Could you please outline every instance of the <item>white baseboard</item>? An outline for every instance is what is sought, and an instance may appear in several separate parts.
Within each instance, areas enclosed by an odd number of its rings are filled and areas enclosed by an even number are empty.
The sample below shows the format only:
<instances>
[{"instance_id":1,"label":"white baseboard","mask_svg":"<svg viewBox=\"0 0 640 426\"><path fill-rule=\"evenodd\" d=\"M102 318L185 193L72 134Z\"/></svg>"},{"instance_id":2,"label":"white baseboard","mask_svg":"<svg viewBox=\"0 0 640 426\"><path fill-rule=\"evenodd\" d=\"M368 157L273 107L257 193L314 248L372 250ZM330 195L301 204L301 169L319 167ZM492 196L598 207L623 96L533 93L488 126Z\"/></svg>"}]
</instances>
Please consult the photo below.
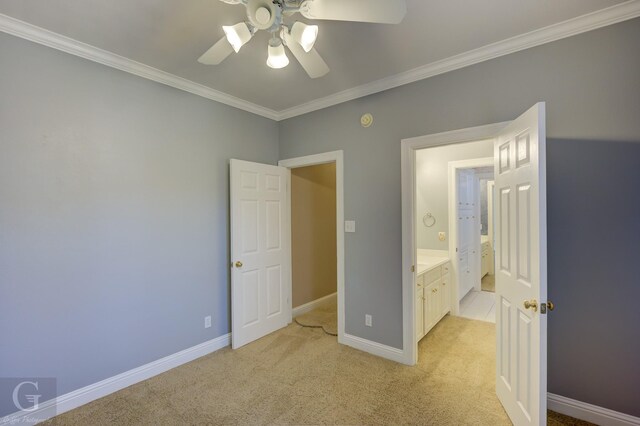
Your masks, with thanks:
<instances>
[{"instance_id":1,"label":"white baseboard","mask_svg":"<svg viewBox=\"0 0 640 426\"><path fill-rule=\"evenodd\" d=\"M40 404L38 409L30 412L19 412L0 418L0 425L11 424L32 425L78 407L145 380L203 356L211 353L230 345L231 339L231 334L227 334L184 350L128 371L76 390Z\"/></svg>"},{"instance_id":2,"label":"white baseboard","mask_svg":"<svg viewBox=\"0 0 640 426\"><path fill-rule=\"evenodd\" d=\"M227 334L123 373L71 392L40 404L37 410L30 412L19 412L0 418L0 425L18 424L25 425L32 425L68 411L150 378L230 345L231 341L231 334ZM640 426L640 418L551 393L548 393L548 408L559 413L604 426ZM385 345L345 333L342 343L346 345L365 352L401 363L407 364L404 351ZM314 304L325 302L336 295L333 294L309 303ZM295 309L306 308L307 304Z\"/></svg>"},{"instance_id":3,"label":"white baseboard","mask_svg":"<svg viewBox=\"0 0 640 426\"><path fill-rule=\"evenodd\" d=\"M579 419L591 422L603 426L619 426L640 425L640 418L625 414L601 407L562 396L550 393L548 393L547 405L548 409Z\"/></svg>"},{"instance_id":4,"label":"white baseboard","mask_svg":"<svg viewBox=\"0 0 640 426\"><path fill-rule=\"evenodd\" d=\"M337 293L333 293L328 295L297 307L292 309L292 317L294 318L310 311L330 302L332 302L337 299Z\"/></svg>"},{"instance_id":5,"label":"white baseboard","mask_svg":"<svg viewBox=\"0 0 640 426\"><path fill-rule=\"evenodd\" d=\"M403 350L392 347L345 333L341 343L359 350L394 361L405 364L408 364L405 354Z\"/></svg>"}]
</instances>

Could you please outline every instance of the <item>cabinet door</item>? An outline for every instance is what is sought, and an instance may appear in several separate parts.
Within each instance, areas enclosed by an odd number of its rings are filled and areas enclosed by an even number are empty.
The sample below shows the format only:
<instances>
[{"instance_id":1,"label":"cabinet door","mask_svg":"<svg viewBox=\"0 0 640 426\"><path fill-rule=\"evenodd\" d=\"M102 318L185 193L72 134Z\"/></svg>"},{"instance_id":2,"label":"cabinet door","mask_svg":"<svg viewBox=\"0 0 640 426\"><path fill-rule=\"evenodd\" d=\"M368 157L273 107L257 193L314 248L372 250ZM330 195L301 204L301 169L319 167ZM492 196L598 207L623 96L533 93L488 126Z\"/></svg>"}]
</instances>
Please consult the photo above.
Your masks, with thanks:
<instances>
[{"instance_id":1,"label":"cabinet door","mask_svg":"<svg viewBox=\"0 0 640 426\"><path fill-rule=\"evenodd\" d=\"M440 314L440 302L439 300L440 296L439 294L440 280L438 280L425 287L424 291L425 303L425 334L435 325L439 318Z\"/></svg>"},{"instance_id":2,"label":"cabinet door","mask_svg":"<svg viewBox=\"0 0 640 426\"><path fill-rule=\"evenodd\" d=\"M441 306L441 316L443 316L450 312L451 306L451 279L449 274L445 274L442 278L441 291L440 290Z\"/></svg>"},{"instance_id":3,"label":"cabinet door","mask_svg":"<svg viewBox=\"0 0 640 426\"><path fill-rule=\"evenodd\" d=\"M424 336L425 332L424 325L425 325L424 310L424 289L420 288L417 292L415 303L416 317L416 335L418 341Z\"/></svg>"}]
</instances>

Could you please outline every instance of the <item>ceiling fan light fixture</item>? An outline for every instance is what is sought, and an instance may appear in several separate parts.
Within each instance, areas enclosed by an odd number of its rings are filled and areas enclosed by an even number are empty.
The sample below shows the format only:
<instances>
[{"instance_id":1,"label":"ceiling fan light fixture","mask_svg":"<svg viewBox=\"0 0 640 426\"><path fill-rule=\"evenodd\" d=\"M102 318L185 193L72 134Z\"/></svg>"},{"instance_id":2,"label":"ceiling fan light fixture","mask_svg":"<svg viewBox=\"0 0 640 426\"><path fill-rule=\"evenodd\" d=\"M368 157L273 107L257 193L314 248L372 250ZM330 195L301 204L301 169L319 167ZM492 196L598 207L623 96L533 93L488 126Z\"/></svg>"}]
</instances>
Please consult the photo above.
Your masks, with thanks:
<instances>
[{"instance_id":1,"label":"ceiling fan light fixture","mask_svg":"<svg viewBox=\"0 0 640 426\"><path fill-rule=\"evenodd\" d=\"M308 25L301 22L295 22L291 28L291 36L303 49L307 53L311 51L317 39L318 33L318 25Z\"/></svg>"},{"instance_id":2,"label":"ceiling fan light fixture","mask_svg":"<svg viewBox=\"0 0 640 426\"><path fill-rule=\"evenodd\" d=\"M238 53L241 47L245 44L252 38L252 34L249 28L246 23L242 22L232 26L223 26L224 31L227 39L233 48L236 53Z\"/></svg>"},{"instance_id":3,"label":"ceiling fan light fixture","mask_svg":"<svg viewBox=\"0 0 640 426\"><path fill-rule=\"evenodd\" d=\"M273 39L269 41L267 65L271 68L276 69L280 69L285 67L289 64L289 60L286 54L282 41L278 39Z\"/></svg>"}]
</instances>

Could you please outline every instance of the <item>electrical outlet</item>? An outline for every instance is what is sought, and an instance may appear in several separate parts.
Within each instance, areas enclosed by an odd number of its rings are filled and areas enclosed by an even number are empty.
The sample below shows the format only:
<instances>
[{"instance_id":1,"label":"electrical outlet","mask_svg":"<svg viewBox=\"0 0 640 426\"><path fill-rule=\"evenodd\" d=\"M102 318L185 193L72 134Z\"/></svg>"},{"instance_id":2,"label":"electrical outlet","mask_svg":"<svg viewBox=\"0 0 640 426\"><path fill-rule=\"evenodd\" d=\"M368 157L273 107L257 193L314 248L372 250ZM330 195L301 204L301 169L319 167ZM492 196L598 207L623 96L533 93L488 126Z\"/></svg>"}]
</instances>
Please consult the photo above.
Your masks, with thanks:
<instances>
[{"instance_id":1,"label":"electrical outlet","mask_svg":"<svg viewBox=\"0 0 640 426\"><path fill-rule=\"evenodd\" d=\"M345 221L345 232L350 233L355 233L355 221L350 220L346 220L348 221Z\"/></svg>"},{"instance_id":2,"label":"electrical outlet","mask_svg":"<svg viewBox=\"0 0 640 426\"><path fill-rule=\"evenodd\" d=\"M446 233L444 232L439 232L438 235L439 240L441 241L445 241L446 239Z\"/></svg>"},{"instance_id":3,"label":"electrical outlet","mask_svg":"<svg viewBox=\"0 0 640 426\"><path fill-rule=\"evenodd\" d=\"M365 325L369 327L372 327L372 316L368 314L366 314L365 317Z\"/></svg>"},{"instance_id":4,"label":"electrical outlet","mask_svg":"<svg viewBox=\"0 0 640 426\"><path fill-rule=\"evenodd\" d=\"M206 316L204 320L204 327L206 328L210 328L212 324L211 321L211 316Z\"/></svg>"}]
</instances>

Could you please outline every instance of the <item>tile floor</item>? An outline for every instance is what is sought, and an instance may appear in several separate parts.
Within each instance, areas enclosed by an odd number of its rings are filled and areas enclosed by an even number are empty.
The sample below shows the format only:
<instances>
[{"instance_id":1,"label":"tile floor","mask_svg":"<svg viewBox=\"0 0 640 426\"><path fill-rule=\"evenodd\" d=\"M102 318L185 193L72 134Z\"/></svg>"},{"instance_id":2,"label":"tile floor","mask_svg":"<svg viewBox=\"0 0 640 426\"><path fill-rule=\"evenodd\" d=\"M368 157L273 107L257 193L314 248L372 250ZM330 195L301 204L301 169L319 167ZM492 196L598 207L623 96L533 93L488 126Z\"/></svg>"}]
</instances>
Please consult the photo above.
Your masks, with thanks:
<instances>
[{"instance_id":1,"label":"tile floor","mask_svg":"<svg viewBox=\"0 0 640 426\"><path fill-rule=\"evenodd\" d=\"M495 323L495 293L491 292L471 290L460 302L460 316L471 319L491 322Z\"/></svg>"}]
</instances>

